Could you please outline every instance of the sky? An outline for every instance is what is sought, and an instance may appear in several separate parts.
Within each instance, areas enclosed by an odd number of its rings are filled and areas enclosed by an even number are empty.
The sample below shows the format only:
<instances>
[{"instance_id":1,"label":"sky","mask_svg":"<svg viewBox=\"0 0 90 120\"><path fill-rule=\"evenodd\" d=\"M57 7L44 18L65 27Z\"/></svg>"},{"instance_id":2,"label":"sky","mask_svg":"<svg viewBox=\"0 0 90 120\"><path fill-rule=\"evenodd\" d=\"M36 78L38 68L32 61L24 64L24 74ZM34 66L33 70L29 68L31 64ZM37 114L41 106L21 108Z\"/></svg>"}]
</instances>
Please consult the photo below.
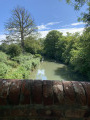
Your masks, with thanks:
<instances>
[{"instance_id":1,"label":"sky","mask_svg":"<svg viewBox=\"0 0 90 120\"><path fill-rule=\"evenodd\" d=\"M45 37L50 30L57 30L63 33L65 36L66 32L74 33L75 32L82 32L84 28L85 24L86 23L80 22L77 21L77 20L80 15L81 12L85 12L86 10L86 5L79 11L75 11L73 7L67 4L65 0L33 0L0 0L0 40L5 38L5 24L11 16L11 12L15 7L19 6L23 7L30 12L31 15L34 20L40 34L40 37Z\"/></svg>"}]
</instances>

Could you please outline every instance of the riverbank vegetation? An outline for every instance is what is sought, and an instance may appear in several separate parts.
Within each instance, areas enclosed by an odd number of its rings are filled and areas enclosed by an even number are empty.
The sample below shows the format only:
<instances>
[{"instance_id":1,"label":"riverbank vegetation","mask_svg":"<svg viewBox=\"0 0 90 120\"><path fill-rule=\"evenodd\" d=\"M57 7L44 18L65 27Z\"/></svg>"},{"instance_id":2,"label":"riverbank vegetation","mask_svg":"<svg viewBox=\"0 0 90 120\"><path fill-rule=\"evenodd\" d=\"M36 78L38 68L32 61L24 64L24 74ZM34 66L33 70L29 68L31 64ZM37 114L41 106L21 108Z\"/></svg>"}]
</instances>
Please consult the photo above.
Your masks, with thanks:
<instances>
[{"instance_id":1,"label":"riverbank vegetation","mask_svg":"<svg viewBox=\"0 0 90 120\"><path fill-rule=\"evenodd\" d=\"M44 52L45 56L51 58L49 59L54 59L60 61L61 61L66 64L72 67L72 69L76 72L82 73L80 74L87 76L90 80L90 27L89 27L85 29L81 35L78 33L73 34L67 33L66 37L65 35L64 37L63 34L55 30L49 32L45 39L44 44L45 45L44 48Z\"/></svg>"},{"instance_id":2,"label":"riverbank vegetation","mask_svg":"<svg viewBox=\"0 0 90 120\"><path fill-rule=\"evenodd\" d=\"M40 58L37 54L33 55L28 53L24 55L22 54L18 55L20 56L11 57L11 56L4 53L5 52L0 52L0 78L11 79L29 79L30 77L31 70L32 72L37 66L37 64L38 66L40 62Z\"/></svg>"}]
</instances>

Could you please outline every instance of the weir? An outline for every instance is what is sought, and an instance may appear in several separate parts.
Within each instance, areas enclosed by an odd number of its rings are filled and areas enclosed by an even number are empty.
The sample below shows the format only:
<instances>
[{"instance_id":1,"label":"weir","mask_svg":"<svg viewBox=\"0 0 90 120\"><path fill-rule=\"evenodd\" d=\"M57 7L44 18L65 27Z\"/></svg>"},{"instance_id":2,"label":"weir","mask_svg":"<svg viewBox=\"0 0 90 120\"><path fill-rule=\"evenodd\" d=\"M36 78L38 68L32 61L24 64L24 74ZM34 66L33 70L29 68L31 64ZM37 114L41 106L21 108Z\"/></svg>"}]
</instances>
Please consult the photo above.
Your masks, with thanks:
<instances>
[{"instance_id":1,"label":"weir","mask_svg":"<svg viewBox=\"0 0 90 120\"><path fill-rule=\"evenodd\" d=\"M69 81L43 80L20 80L0 79L0 120L90 120L90 83L88 82Z\"/></svg>"}]
</instances>

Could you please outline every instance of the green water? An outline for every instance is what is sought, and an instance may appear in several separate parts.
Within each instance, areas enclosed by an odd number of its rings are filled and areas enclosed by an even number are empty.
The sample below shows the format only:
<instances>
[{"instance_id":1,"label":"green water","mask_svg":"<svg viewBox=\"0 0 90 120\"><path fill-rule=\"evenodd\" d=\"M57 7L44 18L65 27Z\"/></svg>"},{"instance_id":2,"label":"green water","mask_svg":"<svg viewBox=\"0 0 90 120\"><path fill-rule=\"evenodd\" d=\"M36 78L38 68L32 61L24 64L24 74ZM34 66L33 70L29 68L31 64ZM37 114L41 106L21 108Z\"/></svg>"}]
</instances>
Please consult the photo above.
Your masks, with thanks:
<instances>
[{"instance_id":1,"label":"green water","mask_svg":"<svg viewBox=\"0 0 90 120\"><path fill-rule=\"evenodd\" d=\"M83 81L86 79L84 78L80 75L78 75L71 70L70 68L65 65L61 63L52 62L46 61L42 62L41 63L38 67L39 68L36 68L32 73L31 71L30 78L30 79L34 79L47 80L64 80L67 81L65 80L74 81Z\"/></svg>"}]
</instances>

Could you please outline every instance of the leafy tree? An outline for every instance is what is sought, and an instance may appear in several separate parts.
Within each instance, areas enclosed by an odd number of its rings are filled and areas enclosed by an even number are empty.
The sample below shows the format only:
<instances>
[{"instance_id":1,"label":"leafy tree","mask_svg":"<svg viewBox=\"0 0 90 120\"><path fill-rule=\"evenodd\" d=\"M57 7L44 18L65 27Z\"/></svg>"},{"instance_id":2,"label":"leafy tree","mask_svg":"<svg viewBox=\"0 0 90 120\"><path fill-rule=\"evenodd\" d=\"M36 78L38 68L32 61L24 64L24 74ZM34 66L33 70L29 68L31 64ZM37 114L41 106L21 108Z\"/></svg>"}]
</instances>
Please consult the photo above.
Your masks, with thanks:
<instances>
[{"instance_id":1,"label":"leafy tree","mask_svg":"<svg viewBox=\"0 0 90 120\"><path fill-rule=\"evenodd\" d=\"M60 31L53 30L48 33L44 42L45 48L44 46L46 56L52 58L56 58L56 52L58 49L59 38L62 37L62 33L58 32Z\"/></svg>"},{"instance_id":2,"label":"leafy tree","mask_svg":"<svg viewBox=\"0 0 90 120\"><path fill-rule=\"evenodd\" d=\"M33 54L39 53L40 49L41 51L41 46L38 40L36 40L36 38L32 36L30 36L26 38L24 42L25 44L25 51Z\"/></svg>"},{"instance_id":3,"label":"leafy tree","mask_svg":"<svg viewBox=\"0 0 90 120\"><path fill-rule=\"evenodd\" d=\"M87 27L90 26L90 2L88 2L87 14L86 12L82 13L81 12L81 17L78 18L78 21L82 21L88 24L86 25Z\"/></svg>"},{"instance_id":4,"label":"leafy tree","mask_svg":"<svg viewBox=\"0 0 90 120\"><path fill-rule=\"evenodd\" d=\"M36 30L36 28L34 24L34 21L31 17L30 13L26 10L24 9L26 8L20 7L16 7L16 8L12 10L12 16L6 24L5 26L7 31L8 30L9 31L9 35L12 35L8 37L10 38L8 39L12 39L17 40L17 37L19 39L20 37L20 40L23 53L24 51L24 41L25 37L26 37L32 33Z\"/></svg>"},{"instance_id":5,"label":"leafy tree","mask_svg":"<svg viewBox=\"0 0 90 120\"><path fill-rule=\"evenodd\" d=\"M88 8L87 7L87 12L85 12L81 13L81 17L78 18L78 21L81 21L86 22L86 26L90 26L90 0L66 0L67 3L73 5L75 9L75 10L79 10L84 4L87 4Z\"/></svg>"},{"instance_id":6,"label":"leafy tree","mask_svg":"<svg viewBox=\"0 0 90 120\"><path fill-rule=\"evenodd\" d=\"M18 56L19 56L21 52L21 48L16 44L11 44L11 46L10 44L7 52L10 56L11 54L11 57Z\"/></svg>"},{"instance_id":7,"label":"leafy tree","mask_svg":"<svg viewBox=\"0 0 90 120\"><path fill-rule=\"evenodd\" d=\"M5 43L2 43L0 46L0 50L4 52L7 52L9 45Z\"/></svg>"},{"instance_id":8,"label":"leafy tree","mask_svg":"<svg viewBox=\"0 0 90 120\"><path fill-rule=\"evenodd\" d=\"M88 0L66 0L67 3L73 5L76 10L79 10L84 4L88 4L90 1Z\"/></svg>"},{"instance_id":9,"label":"leafy tree","mask_svg":"<svg viewBox=\"0 0 90 120\"><path fill-rule=\"evenodd\" d=\"M75 71L78 71L83 74L89 77L90 79L90 30L88 31L89 28L85 30L80 38L80 39L78 42L77 40L76 49L73 49L71 52L72 58L71 56L70 62L73 67L74 65Z\"/></svg>"},{"instance_id":10,"label":"leafy tree","mask_svg":"<svg viewBox=\"0 0 90 120\"><path fill-rule=\"evenodd\" d=\"M71 51L72 49L76 49L76 46L75 45L78 40L79 34L77 33L73 34L67 33L67 35L64 40L65 41L63 53L62 54L62 58L63 62L64 62L68 64L69 64L71 56Z\"/></svg>"}]
</instances>

